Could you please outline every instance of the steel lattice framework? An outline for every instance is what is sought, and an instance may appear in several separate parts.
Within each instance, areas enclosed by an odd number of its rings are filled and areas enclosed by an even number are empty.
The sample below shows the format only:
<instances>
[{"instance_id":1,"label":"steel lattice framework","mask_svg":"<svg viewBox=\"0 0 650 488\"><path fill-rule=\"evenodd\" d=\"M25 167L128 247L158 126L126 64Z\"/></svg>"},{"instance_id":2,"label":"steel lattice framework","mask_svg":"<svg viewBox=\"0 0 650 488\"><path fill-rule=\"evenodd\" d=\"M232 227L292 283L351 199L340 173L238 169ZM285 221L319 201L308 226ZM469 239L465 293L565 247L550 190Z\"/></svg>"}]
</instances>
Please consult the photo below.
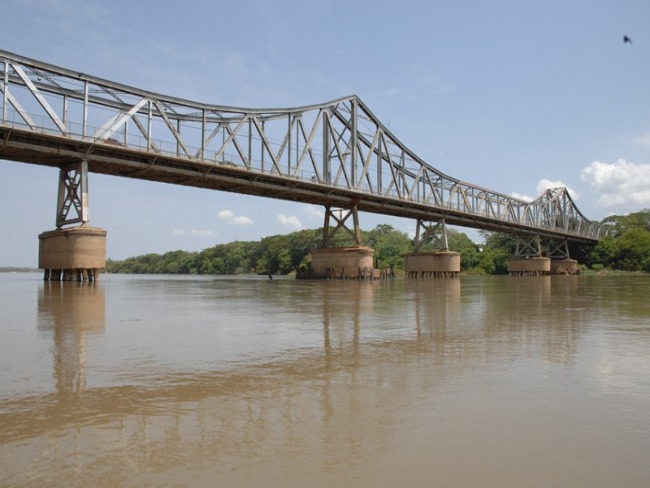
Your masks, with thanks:
<instances>
[{"instance_id":1,"label":"steel lattice framework","mask_svg":"<svg viewBox=\"0 0 650 488\"><path fill-rule=\"evenodd\" d=\"M423 161L393 135L358 97L352 96L313 106L278 109L251 109L204 104L146 91L0 51L0 158L59 167L86 161L89 171L270 197L405 217L490 230L588 242L595 242L606 234L606 228L583 217L565 188L550 189L531 203L454 179Z\"/></svg>"}]
</instances>

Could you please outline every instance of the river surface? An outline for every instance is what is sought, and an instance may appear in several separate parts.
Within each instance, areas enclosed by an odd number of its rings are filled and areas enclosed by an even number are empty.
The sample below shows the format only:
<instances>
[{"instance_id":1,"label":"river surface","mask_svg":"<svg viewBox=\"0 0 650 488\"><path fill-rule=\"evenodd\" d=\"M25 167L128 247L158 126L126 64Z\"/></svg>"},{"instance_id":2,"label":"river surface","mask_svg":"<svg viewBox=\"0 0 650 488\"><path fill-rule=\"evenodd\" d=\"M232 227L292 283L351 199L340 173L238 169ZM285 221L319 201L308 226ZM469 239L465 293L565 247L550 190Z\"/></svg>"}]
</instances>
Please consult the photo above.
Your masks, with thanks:
<instances>
[{"instance_id":1,"label":"river surface","mask_svg":"<svg viewBox=\"0 0 650 488\"><path fill-rule=\"evenodd\" d=\"M650 487L650 276L467 277L433 281L399 280L376 282L299 281L284 279L102 275L99 284L43 283L40 274L0 274L0 487L38 486L265 487Z\"/></svg>"}]
</instances>

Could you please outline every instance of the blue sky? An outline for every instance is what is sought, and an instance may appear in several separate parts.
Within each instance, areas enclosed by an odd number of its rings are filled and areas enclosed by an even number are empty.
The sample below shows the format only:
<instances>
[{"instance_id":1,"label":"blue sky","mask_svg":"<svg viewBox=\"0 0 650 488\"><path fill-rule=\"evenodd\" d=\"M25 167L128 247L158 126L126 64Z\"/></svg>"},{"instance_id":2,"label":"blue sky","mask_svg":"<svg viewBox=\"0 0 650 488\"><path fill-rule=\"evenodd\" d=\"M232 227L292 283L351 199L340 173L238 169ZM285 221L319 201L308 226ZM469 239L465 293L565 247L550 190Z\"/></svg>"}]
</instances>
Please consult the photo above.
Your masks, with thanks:
<instances>
[{"instance_id":1,"label":"blue sky","mask_svg":"<svg viewBox=\"0 0 650 488\"><path fill-rule=\"evenodd\" d=\"M253 107L282 107L306 105L355 94L415 153L446 174L502 193L533 198L548 186L568 185L582 213L597 221L610 214L623 214L650 207L650 3L646 1L389 1L287 0L192 1L0 0L0 49L152 91L208 103ZM107 256L114 259L175 249L198 250L231 240L248 240L322 226L322 209L301 204L90 174L90 224L108 229ZM0 160L0 266L36 266L39 233L54 228L57 170ZM416 224L408 220L361 214L361 227L368 230L384 222L411 233ZM628 35L634 44L623 44L623 35Z\"/></svg>"}]
</instances>

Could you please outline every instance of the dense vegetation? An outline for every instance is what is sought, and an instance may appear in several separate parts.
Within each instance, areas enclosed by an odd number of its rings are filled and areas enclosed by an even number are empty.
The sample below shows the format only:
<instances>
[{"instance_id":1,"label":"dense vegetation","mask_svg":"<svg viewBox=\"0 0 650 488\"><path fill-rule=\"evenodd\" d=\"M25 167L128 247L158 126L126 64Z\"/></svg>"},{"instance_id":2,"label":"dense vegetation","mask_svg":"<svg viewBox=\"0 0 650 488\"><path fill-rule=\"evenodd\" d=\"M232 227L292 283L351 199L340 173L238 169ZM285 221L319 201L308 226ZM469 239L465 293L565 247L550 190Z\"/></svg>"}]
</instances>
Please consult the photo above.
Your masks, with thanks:
<instances>
[{"instance_id":1,"label":"dense vegetation","mask_svg":"<svg viewBox=\"0 0 650 488\"><path fill-rule=\"evenodd\" d=\"M122 261L107 260L107 271L112 273L157 274L286 274L309 267L309 252L321 245L322 229L298 231L290 234L267 237L260 241L236 242L217 245L199 252L175 251L161 255L151 254L129 258ZM596 270L607 269L650 272L650 209L625 216L610 216L602 222L611 227L610 235L593 247L572 247L571 252L572 257ZM477 274L506 274L507 261L514 253L515 239L512 235L497 233L483 233L484 243L480 245L473 242L463 233L448 229L449 250L460 252L462 271ZM404 268L404 255L414 251L414 244L407 234L387 225L378 225L374 230L361 232L364 245L374 248L375 266L383 269L388 268L398 271Z\"/></svg>"},{"instance_id":2,"label":"dense vegetation","mask_svg":"<svg viewBox=\"0 0 650 488\"><path fill-rule=\"evenodd\" d=\"M150 254L134 257L121 261L107 260L107 271L112 273L157 274L243 274L247 273L268 274L286 274L309 267L309 256L311 249L319 247L322 240L322 229L298 231L290 234L267 237L259 241L242 242L238 241L214 246L199 252L174 251L163 254ZM414 244L406 233L396 230L391 225L380 225L370 231L362 231L362 243L374 249L375 266L384 269L402 270L404 266L404 255L414 251ZM485 260L485 256L479 256L479 247L464 234L450 231L449 236L450 249L461 252L464 269L468 269ZM336 245L351 244L342 240Z\"/></svg>"},{"instance_id":3,"label":"dense vegetation","mask_svg":"<svg viewBox=\"0 0 650 488\"><path fill-rule=\"evenodd\" d=\"M650 272L650 210L646 209L626 216L612 216L607 218L602 222L611 227L609 235L598 243L587 258L587 263L594 269L610 269L628 271L637 271Z\"/></svg>"}]
</instances>

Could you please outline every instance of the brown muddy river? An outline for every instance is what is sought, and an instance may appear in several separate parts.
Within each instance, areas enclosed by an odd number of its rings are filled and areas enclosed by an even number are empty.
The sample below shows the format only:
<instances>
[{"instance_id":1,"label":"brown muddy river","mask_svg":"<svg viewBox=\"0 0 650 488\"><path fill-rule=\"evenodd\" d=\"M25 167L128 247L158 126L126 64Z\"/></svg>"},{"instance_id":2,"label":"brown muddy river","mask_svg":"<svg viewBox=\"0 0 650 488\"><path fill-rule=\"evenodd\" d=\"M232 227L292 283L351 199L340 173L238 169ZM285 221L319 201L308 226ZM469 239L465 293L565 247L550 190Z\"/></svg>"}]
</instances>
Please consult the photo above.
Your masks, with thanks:
<instances>
[{"instance_id":1,"label":"brown muddy river","mask_svg":"<svg viewBox=\"0 0 650 488\"><path fill-rule=\"evenodd\" d=\"M431 281L331 282L280 279L103 275L98 285L44 283L39 274L0 274L0 487L44 486L259 487L650 487L650 276L602 276L525 278L479 277Z\"/></svg>"}]
</instances>

